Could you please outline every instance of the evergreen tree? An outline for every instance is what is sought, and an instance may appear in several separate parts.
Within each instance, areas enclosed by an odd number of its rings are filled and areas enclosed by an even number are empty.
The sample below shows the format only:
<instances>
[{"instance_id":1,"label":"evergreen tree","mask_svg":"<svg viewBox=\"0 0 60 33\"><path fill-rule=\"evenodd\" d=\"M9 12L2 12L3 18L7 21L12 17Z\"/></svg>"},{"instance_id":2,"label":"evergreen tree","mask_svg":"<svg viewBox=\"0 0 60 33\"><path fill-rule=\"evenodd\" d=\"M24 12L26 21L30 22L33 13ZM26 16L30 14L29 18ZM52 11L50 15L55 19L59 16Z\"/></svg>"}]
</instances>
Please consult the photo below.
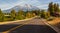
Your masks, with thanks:
<instances>
[{"instance_id":1,"label":"evergreen tree","mask_svg":"<svg viewBox=\"0 0 60 33\"><path fill-rule=\"evenodd\" d=\"M56 13L57 9L57 4L55 2L54 6L54 10Z\"/></svg>"},{"instance_id":2,"label":"evergreen tree","mask_svg":"<svg viewBox=\"0 0 60 33\"><path fill-rule=\"evenodd\" d=\"M0 21L4 21L4 13L3 15L1 8L0 10Z\"/></svg>"},{"instance_id":3,"label":"evergreen tree","mask_svg":"<svg viewBox=\"0 0 60 33\"><path fill-rule=\"evenodd\" d=\"M57 4L57 8L56 9L58 13L59 11L59 4Z\"/></svg>"},{"instance_id":4,"label":"evergreen tree","mask_svg":"<svg viewBox=\"0 0 60 33\"><path fill-rule=\"evenodd\" d=\"M23 10L19 10L18 13L20 15L24 15L24 11Z\"/></svg>"},{"instance_id":5,"label":"evergreen tree","mask_svg":"<svg viewBox=\"0 0 60 33\"><path fill-rule=\"evenodd\" d=\"M59 4L56 4L55 2L54 6L54 10L55 12L59 12Z\"/></svg>"},{"instance_id":6,"label":"evergreen tree","mask_svg":"<svg viewBox=\"0 0 60 33\"><path fill-rule=\"evenodd\" d=\"M49 17L48 13L43 10L41 12L41 18L43 18L47 19Z\"/></svg>"},{"instance_id":7,"label":"evergreen tree","mask_svg":"<svg viewBox=\"0 0 60 33\"><path fill-rule=\"evenodd\" d=\"M54 6L52 1L50 4L49 2L49 6L48 10L50 13L50 15L53 15L54 11Z\"/></svg>"},{"instance_id":8,"label":"evergreen tree","mask_svg":"<svg viewBox=\"0 0 60 33\"><path fill-rule=\"evenodd\" d=\"M13 20L17 19L16 18L16 11L13 9L12 9L10 14L11 14L12 21Z\"/></svg>"},{"instance_id":9,"label":"evergreen tree","mask_svg":"<svg viewBox=\"0 0 60 33\"><path fill-rule=\"evenodd\" d=\"M45 11L43 9L41 12L41 18L44 18L45 16Z\"/></svg>"},{"instance_id":10,"label":"evergreen tree","mask_svg":"<svg viewBox=\"0 0 60 33\"><path fill-rule=\"evenodd\" d=\"M36 14L35 15L39 16L40 14L40 10L35 10L31 11Z\"/></svg>"}]
</instances>

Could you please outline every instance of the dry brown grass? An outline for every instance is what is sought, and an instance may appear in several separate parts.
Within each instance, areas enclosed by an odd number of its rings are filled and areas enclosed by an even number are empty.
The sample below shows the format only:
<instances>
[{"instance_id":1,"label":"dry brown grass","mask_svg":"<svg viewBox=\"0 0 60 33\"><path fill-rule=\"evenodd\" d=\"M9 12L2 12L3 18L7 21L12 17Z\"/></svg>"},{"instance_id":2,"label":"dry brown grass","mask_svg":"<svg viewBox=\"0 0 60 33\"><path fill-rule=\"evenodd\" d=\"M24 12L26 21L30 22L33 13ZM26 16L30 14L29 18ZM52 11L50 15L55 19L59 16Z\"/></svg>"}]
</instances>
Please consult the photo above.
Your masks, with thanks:
<instances>
[{"instance_id":1,"label":"dry brown grass","mask_svg":"<svg viewBox=\"0 0 60 33\"><path fill-rule=\"evenodd\" d=\"M52 21L48 21L48 23L52 25L56 25L56 24L60 23L60 18L58 17L54 18Z\"/></svg>"}]
</instances>

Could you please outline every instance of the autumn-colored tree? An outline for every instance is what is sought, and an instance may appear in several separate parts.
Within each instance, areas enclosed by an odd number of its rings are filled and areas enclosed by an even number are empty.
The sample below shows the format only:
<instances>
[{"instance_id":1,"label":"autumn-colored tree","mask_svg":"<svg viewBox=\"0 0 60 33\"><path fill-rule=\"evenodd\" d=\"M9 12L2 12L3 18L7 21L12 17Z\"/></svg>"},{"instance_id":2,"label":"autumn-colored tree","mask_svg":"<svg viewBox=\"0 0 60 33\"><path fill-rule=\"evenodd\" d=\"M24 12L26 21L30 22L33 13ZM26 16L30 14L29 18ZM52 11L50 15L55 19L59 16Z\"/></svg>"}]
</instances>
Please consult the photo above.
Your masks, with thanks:
<instances>
[{"instance_id":1,"label":"autumn-colored tree","mask_svg":"<svg viewBox=\"0 0 60 33\"><path fill-rule=\"evenodd\" d=\"M26 13L26 18L31 18L31 13L29 12Z\"/></svg>"},{"instance_id":2,"label":"autumn-colored tree","mask_svg":"<svg viewBox=\"0 0 60 33\"><path fill-rule=\"evenodd\" d=\"M15 18L22 20L20 19L24 19L25 18L24 13L24 11L23 10L19 10L17 14L17 17Z\"/></svg>"},{"instance_id":3,"label":"autumn-colored tree","mask_svg":"<svg viewBox=\"0 0 60 33\"><path fill-rule=\"evenodd\" d=\"M46 12L47 15L46 15L48 19L50 16L50 12Z\"/></svg>"},{"instance_id":4,"label":"autumn-colored tree","mask_svg":"<svg viewBox=\"0 0 60 33\"><path fill-rule=\"evenodd\" d=\"M36 16L35 13L30 13L30 17L32 17Z\"/></svg>"}]
</instances>

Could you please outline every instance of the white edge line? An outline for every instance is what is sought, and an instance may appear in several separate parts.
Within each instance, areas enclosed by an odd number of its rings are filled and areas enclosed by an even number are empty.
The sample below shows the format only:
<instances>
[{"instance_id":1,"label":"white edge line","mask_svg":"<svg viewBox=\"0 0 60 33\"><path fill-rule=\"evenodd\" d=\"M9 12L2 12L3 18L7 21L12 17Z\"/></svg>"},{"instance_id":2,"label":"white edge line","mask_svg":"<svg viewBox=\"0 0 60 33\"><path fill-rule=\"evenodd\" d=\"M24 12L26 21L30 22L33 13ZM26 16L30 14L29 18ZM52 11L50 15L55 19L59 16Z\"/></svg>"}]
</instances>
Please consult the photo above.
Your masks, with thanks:
<instances>
[{"instance_id":1,"label":"white edge line","mask_svg":"<svg viewBox=\"0 0 60 33\"><path fill-rule=\"evenodd\" d=\"M44 22L45 24L49 26L53 29L58 33L60 33L60 30L57 28L52 26L47 22L48 23Z\"/></svg>"}]
</instances>

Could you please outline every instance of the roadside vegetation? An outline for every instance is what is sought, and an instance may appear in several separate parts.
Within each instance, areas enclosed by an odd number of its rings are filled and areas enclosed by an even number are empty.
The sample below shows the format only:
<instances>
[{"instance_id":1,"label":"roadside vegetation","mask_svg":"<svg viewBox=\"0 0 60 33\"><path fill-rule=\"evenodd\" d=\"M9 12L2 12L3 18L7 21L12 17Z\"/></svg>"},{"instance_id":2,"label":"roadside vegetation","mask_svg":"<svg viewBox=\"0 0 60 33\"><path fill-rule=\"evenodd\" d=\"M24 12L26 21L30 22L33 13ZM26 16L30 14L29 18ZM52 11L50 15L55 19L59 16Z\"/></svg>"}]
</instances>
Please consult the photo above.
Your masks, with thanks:
<instances>
[{"instance_id":1,"label":"roadside vegetation","mask_svg":"<svg viewBox=\"0 0 60 33\"><path fill-rule=\"evenodd\" d=\"M40 16L40 18L43 18L48 20L52 20L54 16L55 17L60 17L60 12L59 5L60 4L56 3L50 2L52 3L49 3L47 12L46 10L39 10L41 9L37 10L33 10L29 11L28 9L27 11L19 10L17 13L16 10L12 9L10 13L3 13L1 9L0 10L0 22L7 21L20 20L30 18L36 16Z\"/></svg>"},{"instance_id":2,"label":"roadside vegetation","mask_svg":"<svg viewBox=\"0 0 60 33\"><path fill-rule=\"evenodd\" d=\"M39 13L37 12L41 12L37 10L27 11L19 10L17 13L16 10L12 9L10 13L3 13L1 9L0 10L0 22L7 21L12 21L17 20L21 20L34 17L38 15L41 13L37 14Z\"/></svg>"}]
</instances>

